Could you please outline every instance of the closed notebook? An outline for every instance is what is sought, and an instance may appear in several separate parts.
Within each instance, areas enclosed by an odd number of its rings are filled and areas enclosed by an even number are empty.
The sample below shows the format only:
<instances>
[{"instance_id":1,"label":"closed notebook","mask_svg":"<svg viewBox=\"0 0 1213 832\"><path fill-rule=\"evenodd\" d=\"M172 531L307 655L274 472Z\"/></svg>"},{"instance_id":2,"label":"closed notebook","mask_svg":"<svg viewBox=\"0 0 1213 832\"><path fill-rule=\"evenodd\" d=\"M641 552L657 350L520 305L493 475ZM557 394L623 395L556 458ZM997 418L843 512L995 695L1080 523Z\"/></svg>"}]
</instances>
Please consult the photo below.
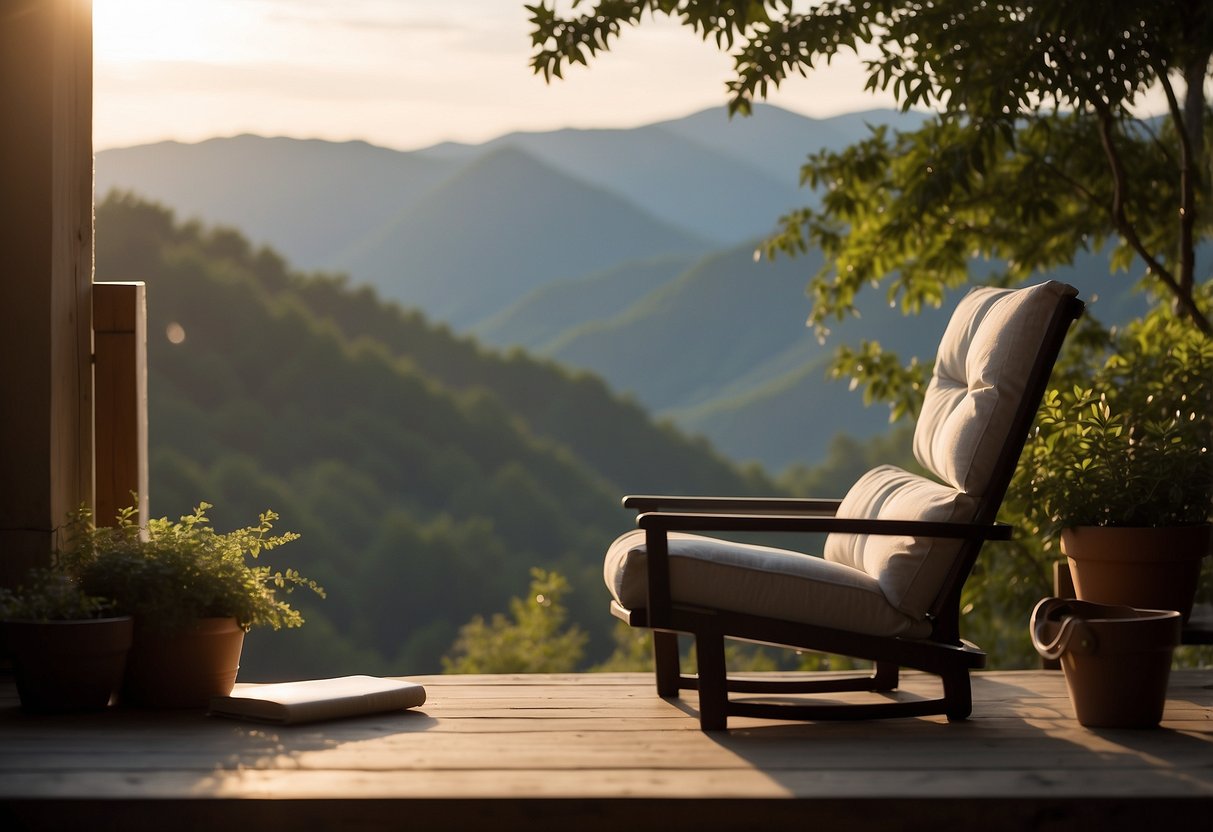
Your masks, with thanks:
<instances>
[{"instance_id":1,"label":"closed notebook","mask_svg":"<svg viewBox=\"0 0 1213 832\"><path fill-rule=\"evenodd\" d=\"M394 679L368 676L349 676L334 678L261 685L240 685L231 695L211 697L209 711L211 715L282 724L293 724L394 711L419 706L425 702L426 694L423 685Z\"/></svg>"}]
</instances>

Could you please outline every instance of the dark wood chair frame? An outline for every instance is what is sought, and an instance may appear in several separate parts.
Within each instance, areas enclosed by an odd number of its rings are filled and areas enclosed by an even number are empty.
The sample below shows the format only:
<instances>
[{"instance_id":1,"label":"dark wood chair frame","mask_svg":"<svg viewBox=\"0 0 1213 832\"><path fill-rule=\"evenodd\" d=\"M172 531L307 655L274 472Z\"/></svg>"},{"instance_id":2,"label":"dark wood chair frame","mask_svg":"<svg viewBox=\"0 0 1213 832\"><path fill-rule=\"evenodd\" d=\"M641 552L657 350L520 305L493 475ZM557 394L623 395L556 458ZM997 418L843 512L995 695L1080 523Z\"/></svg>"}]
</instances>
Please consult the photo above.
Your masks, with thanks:
<instances>
[{"instance_id":1,"label":"dark wood chair frame","mask_svg":"<svg viewBox=\"0 0 1213 832\"><path fill-rule=\"evenodd\" d=\"M648 608L628 609L613 601L610 612L630 625L653 629L658 696L674 699L681 690L698 690L701 729L725 730L729 716L801 720L863 719L944 714L951 721L967 719L972 709L969 670L984 667L986 654L960 637L959 614L962 590L985 540L1009 540L1012 529L995 520L1069 327L1080 316L1085 305L1075 297L1059 303L1031 371L1006 444L995 465L990 486L978 502L972 523L954 523L836 518L839 501L791 498L625 496L623 506L638 511L637 525L646 532ZM933 631L925 638L877 636L735 612L697 608L673 603L670 592L668 532L787 533L791 532L908 535L962 540L961 551L928 613ZM875 667L870 675L797 680L730 679L725 666L724 638L848 656L871 661ZM901 667L933 673L942 680L942 698L850 704L781 704L730 699L730 692L769 695L896 690ZM682 675L679 665L678 633L693 635L698 669L696 676Z\"/></svg>"}]
</instances>

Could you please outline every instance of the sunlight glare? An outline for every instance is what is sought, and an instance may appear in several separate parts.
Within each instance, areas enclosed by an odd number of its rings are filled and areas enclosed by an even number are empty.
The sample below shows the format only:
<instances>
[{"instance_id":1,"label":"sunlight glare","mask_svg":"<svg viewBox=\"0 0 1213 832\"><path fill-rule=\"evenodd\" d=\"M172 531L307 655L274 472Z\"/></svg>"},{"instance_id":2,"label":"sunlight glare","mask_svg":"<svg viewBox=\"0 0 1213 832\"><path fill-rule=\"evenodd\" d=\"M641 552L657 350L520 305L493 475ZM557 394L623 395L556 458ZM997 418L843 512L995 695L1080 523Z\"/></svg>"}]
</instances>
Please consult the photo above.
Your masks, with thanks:
<instances>
[{"instance_id":1,"label":"sunlight glare","mask_svg":"<svg viewBox=\"0 0 1213 832\"><path fill-rule=\"evenodd\" d=\"M140 64L152 62L197 62L218 63L236 57L232 47L243 39L235 36L252 17L246 12L242 13L238 5L202 3L189 0L95 0L93 16L95 57L100 62L119 64Z\"/></svg>"}]
</instances>

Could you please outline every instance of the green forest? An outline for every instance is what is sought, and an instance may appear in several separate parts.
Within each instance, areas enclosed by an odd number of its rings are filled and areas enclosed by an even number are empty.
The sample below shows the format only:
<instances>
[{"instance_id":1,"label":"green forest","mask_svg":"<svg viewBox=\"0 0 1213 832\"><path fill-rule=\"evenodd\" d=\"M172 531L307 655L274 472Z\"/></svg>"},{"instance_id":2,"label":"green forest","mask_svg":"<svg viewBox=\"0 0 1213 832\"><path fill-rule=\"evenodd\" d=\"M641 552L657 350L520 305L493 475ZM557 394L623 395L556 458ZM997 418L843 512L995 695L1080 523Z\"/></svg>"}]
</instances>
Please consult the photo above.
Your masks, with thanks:
<instances>
[{"instance_id":1,"label":"green forest","mask_svg":"<svg viewBox=\"0 0 1213 832\"><path fill-rule=\"evenodd\" d=\"M465 622L507 610L511 598L525 591L533 566L567 577L570 620L589 635L584 666L603 661L613 646L600 560L607 544L633 521L618 505L622 493L764 493L834 486L833 468L844 478L863 460L842 454L822 472L794 468L780 485L754 466L738 467L703 442L653 420L634 402L615 395L597 378L514 352L495 353L336 275L298 273L272 250L255 247L238 231L179 221L170 210L125 193L114 193L97 205L97 280L142 280L148 284L151 505L153 515L177 517L205 499L218 528L241 526L269 507L281 514L280 526L303 535L270 562L298 569L327 587L327 600L295 596L308 621L301 630L251 633L243 664L248 680L345 673L413 674L438 671ZM180 343L165 336L172 326Z\"/></svg>"}]
</instances>

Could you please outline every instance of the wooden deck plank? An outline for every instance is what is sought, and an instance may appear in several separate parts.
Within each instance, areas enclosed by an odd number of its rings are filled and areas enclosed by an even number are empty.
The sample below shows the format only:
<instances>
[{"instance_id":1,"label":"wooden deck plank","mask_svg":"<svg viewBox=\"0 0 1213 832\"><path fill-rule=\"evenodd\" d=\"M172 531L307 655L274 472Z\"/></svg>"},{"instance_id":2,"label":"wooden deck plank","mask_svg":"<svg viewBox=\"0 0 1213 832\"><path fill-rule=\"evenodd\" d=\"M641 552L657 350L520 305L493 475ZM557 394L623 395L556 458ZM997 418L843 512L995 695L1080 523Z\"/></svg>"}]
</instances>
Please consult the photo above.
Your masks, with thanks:
<instances>
[{"instance_id":1,"label":"wooden deck plank","mask_svg":"<svg viewBox=\"0 0 1213 832\"><path fill-rule=\"evenodd\" d=\"M863 770L872 767L874 755L885 767L914 766L937 759L968 768L1027 768L1030 762L1040 765L1082 765L1094 753L1101 768L1138 765L1154 742L1138 747L1139 732L1116 732L1110 736L1053 720L1011 720L997 727L978 721L951 726L920 719L885 723L877 735L869 723L769 726L736 729L727 735L706 736L695 730L615 731L584 721L565 730L530 731L523 726L503 725L492 731L464 732L444 730L445 722L403 715L395 720L369 720L366 729L343 723L337 735L332 727L274 729L219 725L200 726L195 735L90 735L86 743L70 735L9 737L0 760L0 772L64 768L66 762L95 769L158 770L164 768L204 770L256 767L300 769L424 770L434 768L450 770L483 768L487 759L500 769L549 768L554 760L563 768L675 768L693 770L738 767L740 758L757 768L822 768ZM1191 765L1213 759L1213 739L1206 720L1167 721L1166 759L1173 765Z\"/></svg>"},{"instance_id":2,"label":"wooden deck plank","mask_svg":"<svg viewBox=\"0 0 1213 832\"><path fill-rule=\"evenodd\" d=\"M236 770L201 774L172 770L161 773L93 772L82 778L60 772L31 772L7 776L0 792L2 798L88 799L103 795L108 799L238 798L243 799L387 799L614 798L652 797L690 799L804 799L850 797L859 799L962 798L977 796L988 799L1093 798L1213 798L1213 790L1207 781L1142 767L1113 771L1043 767L1028 772L1021 769L974 771L962 767L936 768L926 771L875 769L856 777L853 772L824 770L779 772L777 776L751 768L699 771L638 768L628 770L556 769L440 771L409 772L407 778L392 772L362 771Z\"/></svg>"},{"instance_id":3,"label":"wooden deck plank","mask_svg":"<svg viewBox=\"0 0 1213 832\"><path fill-rule=\"evenodd\" d=\"M699 732L693 692L677 702L658 699L649 676L633 674L544 676L424 677L428 701L417 710L285 729L211 718L198 713L116 710L100 713L42 718L21 713L9 690L0 689L0 829L58 829L88 820L90 828L186 830L216 823L272 828L315 828L328 815L370 830L425 825L427 829L518 828L651 828L646 820L678 818L706 829L748 828L759 817L762 829L803 828L806 817L859 829L919 828L979 817L989 830L1033 827L1046 819L1118 823L1163 812L1173 819L1213 817L1213 669L1173 673L1162 730L1087 730L1074 721L1062 677L1058 671L985 673L974 676L974 716L952 725L939 718L813 724L731 719L728 733ZM934 695L936 681L907 673L901 696ZM855 804L884 806L880 813L856 813ZM872 694L831 694L831 698L852 700Z\"/></svg>"}]
</instances>

